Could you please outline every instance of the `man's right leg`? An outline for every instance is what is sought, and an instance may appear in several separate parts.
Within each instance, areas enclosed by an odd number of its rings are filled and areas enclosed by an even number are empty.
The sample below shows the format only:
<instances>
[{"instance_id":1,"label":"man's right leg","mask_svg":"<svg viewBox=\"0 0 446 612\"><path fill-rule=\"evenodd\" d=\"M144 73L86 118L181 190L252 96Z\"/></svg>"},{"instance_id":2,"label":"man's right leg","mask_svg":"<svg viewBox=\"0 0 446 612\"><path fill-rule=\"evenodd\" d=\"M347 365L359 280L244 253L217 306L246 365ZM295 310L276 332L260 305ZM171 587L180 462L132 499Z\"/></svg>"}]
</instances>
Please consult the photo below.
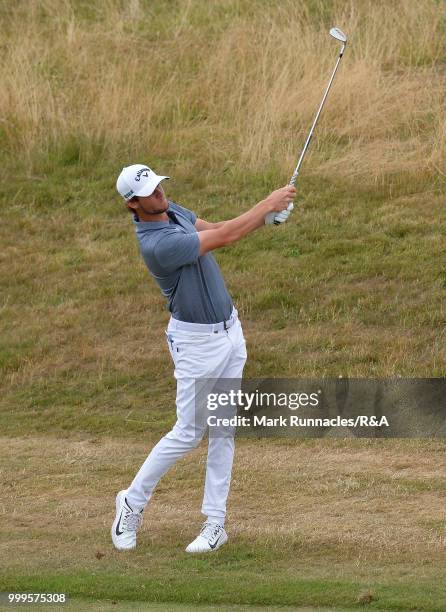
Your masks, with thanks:
<instances>
[{"instance_id":1,"label":"man's right leg","mask_svg":"<svg viewBox=\"0 0 446 612\"><path fill-rule=\"evenodd\" d=\"M158 482L174 463L191 450L197 447L206 431L204 426L200 427L196 422L194 408L195 379L189 378L178 378L176 402L177 408L177 421L173 429L160 440L152 450L136 475L127 492L126 497L129 505L137 509L143 509L150 498Z\"/></svg>"},{"instance_id":2,"label":"man's right leg","mask_svg":"<svg viewBox=\"0 0 446 612\"><path fill-rule=\"evenodd\" d=\"M141 522L143 510L160 479L176 461L198 445L202 438L206 428L196 424L194 405L194 390L195 380L191 378L177 378L177 422L171 431L163 437L153 449L141 467L128 489L119 492L116 499L116 513L111 532L113 544L118 550L132 550L136 545L136 532Z\"/></svg>"}]
</instances>

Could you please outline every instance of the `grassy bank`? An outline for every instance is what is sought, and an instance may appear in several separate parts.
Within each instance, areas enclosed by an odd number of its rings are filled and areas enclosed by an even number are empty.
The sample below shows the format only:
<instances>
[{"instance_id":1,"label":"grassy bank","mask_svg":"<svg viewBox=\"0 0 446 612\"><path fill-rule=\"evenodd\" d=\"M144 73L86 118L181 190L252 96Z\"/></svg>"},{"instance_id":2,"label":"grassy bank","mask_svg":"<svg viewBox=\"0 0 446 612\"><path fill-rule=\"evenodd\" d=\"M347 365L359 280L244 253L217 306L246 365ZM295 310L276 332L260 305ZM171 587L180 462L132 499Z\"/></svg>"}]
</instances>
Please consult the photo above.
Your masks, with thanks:
<instances>
[{"instance_id":1,"label":"grassy bank","mask_svg":"<svg viewBox=\"0 0 446 612\"><path fill-rule=\"evenodd\" d=\"M11 432L73 429L114 432L127 417L126 432L151 426L163 430L173 388L169 357L162 331L169 319L161 297L140 259L129 216L122 209L105 180L80 180L76 166L54 170L41 181L22 179L23 195L5 206L2 227L2 339L3 392L0 401L2 430ZM444 198L439 186L429 186L419 195L404 188L390 199L381 191L353 190L341 182L305 181L306 200L287 227L264 230L217 255L244 324L250 357L246 369L247 376L444 376L446 359L444 336L445 307L444 236L446 225ZM209 219L229 218L235 208L244 209L266 189L253 183L254 196L234 192L209 194L177 182L168 189L176 198ZM26 192L38 197L40 185L44 191L55 190L51 202L26 202ZM110 198L91 199L91 190L100 195L102 186ZM68 190L70 171L77 186Z\"/></svg>"},{"instance_id":2,"label":"grassy bank","mask_svg":"<svg viewBox=\"0 0 446 612\"><path fill-rule=\"evenodd\" d=\"M213 603L233 608L234 604L349 609L362 606L361 596L370 591L372 609L444 610L444 445L440 442L310 441L306 443L240 442L231 502L231 543L210 560L185 558L183 548L197 528L199 504L203 449L176 467L159 489L134 556L113 553L108 535L115 490L129 479L151 445L173 422L174 380L163 331L168 319L162 298L140 259L131 221L113 187L121 166L141 160L173 178L166 186L168 196L212 221L236 216L288 180L336 57L336 45L327 34L334 23L350 34L350 42L302 173L296 210L285 227L264 229L216 255L242 319L248 346L247 377L444 376L446 359L445 178L446 5L442 2L307 0L301 3L234 0L181 2L21 0L1 4L0 178L0 273L2 485L7 494L1 506L7 532L2 557L8 560L0 589L67 590L74 597L106 601L155 601L192 607Z\"/></svg>"}]
</instances>

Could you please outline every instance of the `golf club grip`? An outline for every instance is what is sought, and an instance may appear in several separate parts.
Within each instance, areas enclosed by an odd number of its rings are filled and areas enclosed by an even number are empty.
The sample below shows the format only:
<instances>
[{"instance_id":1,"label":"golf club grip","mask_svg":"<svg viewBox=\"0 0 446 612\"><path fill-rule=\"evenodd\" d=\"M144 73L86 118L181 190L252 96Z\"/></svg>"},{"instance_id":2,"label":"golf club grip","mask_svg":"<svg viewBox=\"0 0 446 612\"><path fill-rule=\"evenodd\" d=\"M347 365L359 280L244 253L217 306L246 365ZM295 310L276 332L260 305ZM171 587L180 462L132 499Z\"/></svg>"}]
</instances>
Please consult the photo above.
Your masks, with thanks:
<instances>
[{"instance_id":1,"label":"golf club grip","mask_svg":"<svg viewBox=\"0 0 446 612\"><path fill-rule=\"evenodd\" d=\"M295 172L291 178L289 184L290 186L294 186L296 184L298 176L299 176L299 171Z\"/></svg>"}]
</instances>

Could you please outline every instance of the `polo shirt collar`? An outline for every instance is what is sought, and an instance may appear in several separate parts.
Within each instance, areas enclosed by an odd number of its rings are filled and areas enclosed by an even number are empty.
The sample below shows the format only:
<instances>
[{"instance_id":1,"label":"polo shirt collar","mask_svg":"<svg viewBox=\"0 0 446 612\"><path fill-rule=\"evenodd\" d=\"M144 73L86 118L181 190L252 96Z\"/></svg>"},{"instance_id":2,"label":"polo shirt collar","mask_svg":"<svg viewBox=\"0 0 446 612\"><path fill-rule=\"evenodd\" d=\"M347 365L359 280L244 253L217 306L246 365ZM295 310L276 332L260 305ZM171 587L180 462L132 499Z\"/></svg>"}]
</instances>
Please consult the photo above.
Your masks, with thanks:
<instances>
[{"instance_id":1,"label":"polo shirt collar","mask_svg":"<svg viewBox=\"0 0 446 612\"><path fill-rule=\"evenodd\" d=\"M165 227L170 227L171 223L170 219L163 221L137 221L136 215L133 215L133 222L135 226L136 232L140 232L148 230L154 230L159 229ZM169 201L168 211L171 208L171 202Z\"/></svg>"}]
</instances>

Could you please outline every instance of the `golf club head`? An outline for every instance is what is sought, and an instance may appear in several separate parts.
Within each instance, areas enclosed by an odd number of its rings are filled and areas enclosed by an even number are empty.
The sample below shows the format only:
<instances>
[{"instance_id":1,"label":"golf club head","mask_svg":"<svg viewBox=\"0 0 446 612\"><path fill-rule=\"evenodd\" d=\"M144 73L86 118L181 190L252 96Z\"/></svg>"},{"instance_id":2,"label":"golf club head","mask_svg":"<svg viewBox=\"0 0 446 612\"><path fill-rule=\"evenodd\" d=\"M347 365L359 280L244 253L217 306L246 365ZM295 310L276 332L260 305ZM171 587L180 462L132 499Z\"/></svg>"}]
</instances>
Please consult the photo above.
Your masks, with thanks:
<instances>
[{"instance_id":1,"label":"golf club head","mask_svg":"<svg viewBox=\"0 0 446 612\"><path fill-rule=\"evenodd\" d=\"M347 40L347 38L345 34L338 28L334 27L330 29L330 35L339 41L345 44L346 44Z\"/></svg>"}]
</instances>

